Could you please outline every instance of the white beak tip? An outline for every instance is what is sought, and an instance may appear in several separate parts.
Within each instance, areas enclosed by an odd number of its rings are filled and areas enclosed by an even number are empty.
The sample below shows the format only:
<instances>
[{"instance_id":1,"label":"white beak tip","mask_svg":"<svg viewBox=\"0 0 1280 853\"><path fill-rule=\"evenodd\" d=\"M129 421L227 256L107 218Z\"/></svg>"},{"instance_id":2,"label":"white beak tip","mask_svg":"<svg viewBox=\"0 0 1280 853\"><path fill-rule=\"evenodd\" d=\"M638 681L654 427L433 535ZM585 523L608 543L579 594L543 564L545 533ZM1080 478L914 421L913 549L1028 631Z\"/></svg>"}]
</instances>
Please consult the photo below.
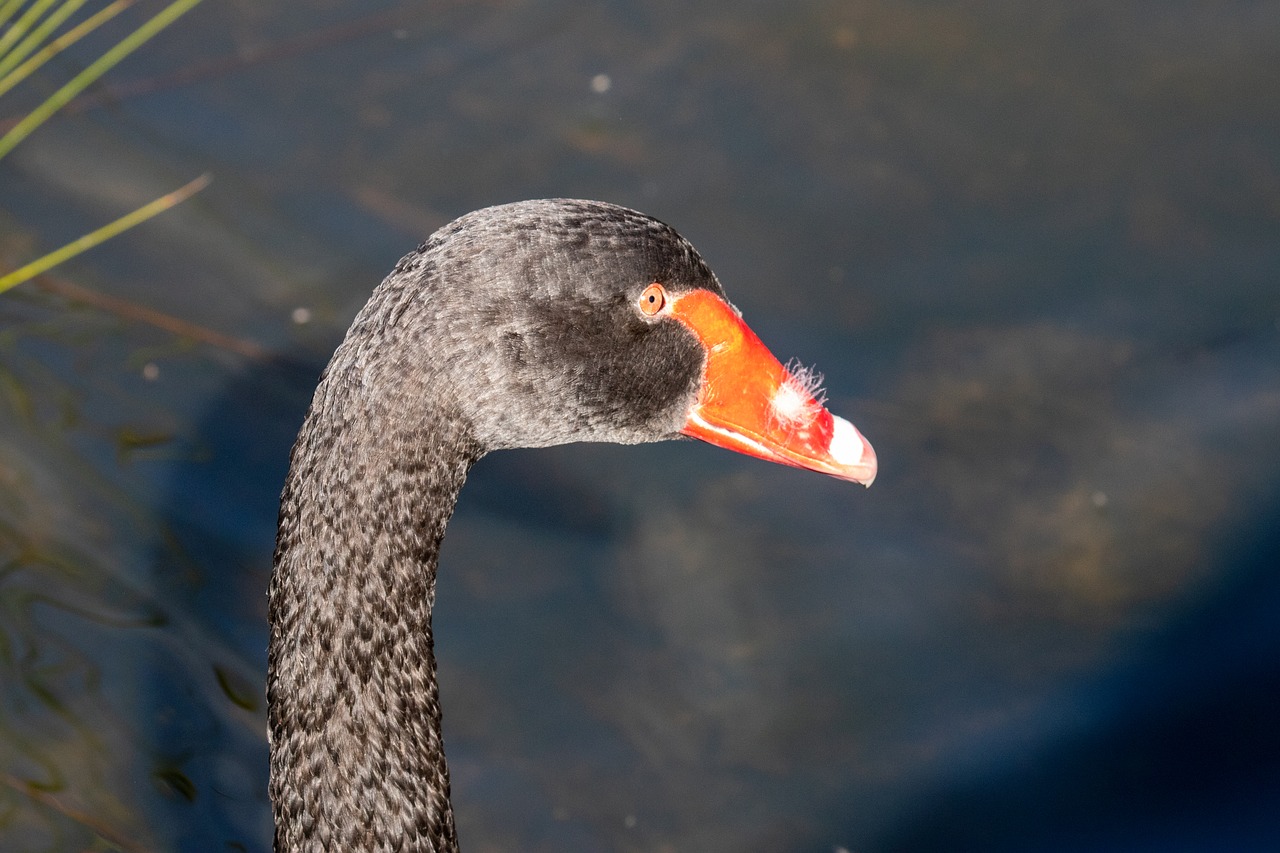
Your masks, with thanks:
<instances>
[{"instance_id":1,"label":"white beak tip","mask_svg":"<svg viewBox=\"0 0 1280 853\"><path fill-rule=\"evenodd\" d=\"M832 460L842 467L852 469L847 478L869 487L876 477L878 466L875 451L865 437L848 421L838 416L833 416L834 428L828 450Z\"/></svg>"}]
</instances>

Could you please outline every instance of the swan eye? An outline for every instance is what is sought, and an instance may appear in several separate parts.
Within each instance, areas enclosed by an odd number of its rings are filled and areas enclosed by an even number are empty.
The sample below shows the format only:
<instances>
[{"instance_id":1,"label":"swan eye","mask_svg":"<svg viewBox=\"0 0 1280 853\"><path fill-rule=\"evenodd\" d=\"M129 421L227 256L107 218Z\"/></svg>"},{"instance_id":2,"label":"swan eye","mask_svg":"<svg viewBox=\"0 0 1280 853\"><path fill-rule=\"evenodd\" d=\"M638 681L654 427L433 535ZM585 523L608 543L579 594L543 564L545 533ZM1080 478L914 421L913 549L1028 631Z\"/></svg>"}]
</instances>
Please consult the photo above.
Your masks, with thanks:
<instances>
[{"instance_id":1,"label":"swan eye","mask_svg":"<svg viewBox=\"0 0 1280 853\"><path fill-rule=\"evenodd\" d=\"M664 287L656 282L649 285L640 296L638 304L641 312L647 316L655 316L663 309L667 302L667 294Z\"/></svg>"}]
</instances>

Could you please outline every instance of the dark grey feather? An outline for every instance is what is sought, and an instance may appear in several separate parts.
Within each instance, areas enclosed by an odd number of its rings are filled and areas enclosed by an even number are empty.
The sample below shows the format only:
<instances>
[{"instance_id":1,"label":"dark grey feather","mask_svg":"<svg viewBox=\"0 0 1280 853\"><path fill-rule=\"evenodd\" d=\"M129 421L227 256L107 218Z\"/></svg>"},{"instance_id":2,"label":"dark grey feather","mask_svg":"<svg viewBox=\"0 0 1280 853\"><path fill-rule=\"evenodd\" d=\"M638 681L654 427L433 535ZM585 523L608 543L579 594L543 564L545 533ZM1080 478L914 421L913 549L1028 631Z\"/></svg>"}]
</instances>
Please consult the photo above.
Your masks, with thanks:
<instances>
[{"instance_id":1,"label":"dark grey feather","mask_svg":"<svg viewBox=\"0 0 1280 853\"><path fill-rule=\"evenodd\" d=\"M270 596L269 711L272 798L278 851L451 851L457 848L443 745L431 626L437 557L444 530L470 466L489 450L582 441L643 442L676 437L697 391L705 355L682 325L643 317L635 307L640 291L656 280L673 292L702 287L721 293L719 283L692 247L668 226L634 211L596 202L549 199L478 210L442 228L399 264L374 292L328 365L295 445L283 494Z\"/></svg>"}]
</instances>

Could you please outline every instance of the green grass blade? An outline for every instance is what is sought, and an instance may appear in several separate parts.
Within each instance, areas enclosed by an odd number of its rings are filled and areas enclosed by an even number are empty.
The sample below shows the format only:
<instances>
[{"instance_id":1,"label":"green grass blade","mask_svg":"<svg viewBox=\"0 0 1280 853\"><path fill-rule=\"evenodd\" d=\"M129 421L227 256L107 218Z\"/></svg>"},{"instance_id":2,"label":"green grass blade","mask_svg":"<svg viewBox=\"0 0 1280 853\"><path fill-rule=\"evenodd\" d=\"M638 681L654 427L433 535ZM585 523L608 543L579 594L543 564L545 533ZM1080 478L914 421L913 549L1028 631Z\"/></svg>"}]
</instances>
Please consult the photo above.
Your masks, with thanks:
<instances>
[{"instance_id":1,"label":"green grass blade","mask_svg":"<svg viewBox=\"0 0 1280 853\"><path fill-rule=\"evenodd\" d=\"M136 0L116 0L54 40L40 50L28 60L4 76L0 76L0 97L52 58L134 3Z\"/></svg>"},{"instance_id":2,"label":"green grass blade","mask_svg":"<svg viewBox=\"0 0 1280 853\"><path fill-rule=\"evenodd\" d=\"M0 58L0 78L25 58L35 49L46 41L54 30L83 5L86 0L66 0L58 7L7 54Z\"/></svg>"},{"instance_id":3,"label":"green grass blade","mask_svg":"<svg viewBox=\"0 0 1280 853\"><path fill-rule=\"evenodd\" d=\"M35 0L27 10L10 28L0 35L0 57L3 57L16 41L27 33L36 20L43 14L45 10L58 0Z\"/></svg>"},{"instance_id":4,"label":"green grass blade","mask_svg":"<svg viewBox=\"0 0 1280 853\"><path fill-rule=\"evenodd\" d=\"M76 240L71 243L20 268L0 277L0 293L34 277L63 262L178 204L208 185L211 179L209 175L203 175L184 186Z\"/></svg>"},{"instance_id":5,"label":"green grass blade","mask_svg":"<svg viewBox=\"0 0 1280 853\"><path fill-rule=\"evenodd\" d=\"M202 0L176 0L118 43L51 96L0 138L0 160L6 155L29 134L93 82L172 22L198 4Z\"/></svg>"},{"instance_id":6,"label":"green grass blade","mask_svg":"<svg viewBox=\"0 0 1280 853\"><path fill-rule=\"evenodd\" d=\"M21 6L24 0L0 0L0 24L3 24L11 18Z\"/></svg>"}]
</instances>

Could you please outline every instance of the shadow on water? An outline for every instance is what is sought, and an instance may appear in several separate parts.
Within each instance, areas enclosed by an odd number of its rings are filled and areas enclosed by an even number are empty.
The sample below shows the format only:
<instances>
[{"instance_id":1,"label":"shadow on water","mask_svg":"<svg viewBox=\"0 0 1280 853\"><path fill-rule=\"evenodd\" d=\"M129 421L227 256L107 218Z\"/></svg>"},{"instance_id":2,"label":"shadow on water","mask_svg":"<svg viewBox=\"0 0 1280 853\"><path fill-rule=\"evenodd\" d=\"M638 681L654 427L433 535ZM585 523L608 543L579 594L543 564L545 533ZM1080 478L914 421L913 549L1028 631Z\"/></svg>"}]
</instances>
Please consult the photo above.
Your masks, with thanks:
<instances>
[{"instance_id":1,"label":"shadow on water","mask_svg":"<svg viewBox=\"0 0 1280 853\"><path fill-rule=\"evenodd\" d=\"M167 606L183 614L188 651L156 658L137 718L157 721L137 757L150 762L138 770L161 789L151 824L173 831L172 845L187 850L230 849L265 850L270 848L270 809L266 798L267 756L265 737L266 595L279 494L291 446L326 358L302 351L267 362L245 364L212 401L191 433L201 452L172 466L166 495L161 498L162 526L173 539L159 543L154 573L168 588ZM504 520L527 530L589 543L614 536L616 520L607 494L559 470L553 454L507 452L490 455L472 470L459 515ZM174 549L182 552L199 568L174 585ZM442 658L457 658L466 638L445 637ZM513 624L497 627L498 643L518 644ZM446 738L455 723L446 704ZM465 630L468 616L452 617ZM466 606L459 602L446 607L450 612Z\"/></svg>"},{"instance_id":2,"label":"shadow on water","mask_svg":"<svg viewBox=\"0 0 1280 853\"><path fill-rule=\"evenodd\" d=\"M1280 802L1280 578L1280 493L1273 493L1221 543L1218 585L1126 656L1126 662L1064 692L1056 701L1074 710L1080 722L1070 734L1011 753L1008 747L976 760L961 773L926 792L893 822L898 825L865 849L890 851L1275 850L1280 844L1280 827L1275 818Z\"/></svg>"},{"instance_id":3,"label":"shadow on water","mask_svg":"<svg viewBox=\"0 0 1280 853\"><path fill-rule=\"evenodd\" d=\"M266 594L279 493L291 446L323 362L301 352L298 357L244 365L213 400L191 432L199 452L172 465L166 493L158 503L170 540L157 543L154 573L168 593L167 604L184 615L189 654L159 657L168 667L152 669L148 707L138 718L156 720L145 756L151 765L140 769L164 794L156 799L151 824L172 831L171 845L182 850L265 850L270 848L270 811L266 796L267 747L265 738ZM174 551L184 554L196 569L175 574Z\"/></svg>"}]
</instances>

